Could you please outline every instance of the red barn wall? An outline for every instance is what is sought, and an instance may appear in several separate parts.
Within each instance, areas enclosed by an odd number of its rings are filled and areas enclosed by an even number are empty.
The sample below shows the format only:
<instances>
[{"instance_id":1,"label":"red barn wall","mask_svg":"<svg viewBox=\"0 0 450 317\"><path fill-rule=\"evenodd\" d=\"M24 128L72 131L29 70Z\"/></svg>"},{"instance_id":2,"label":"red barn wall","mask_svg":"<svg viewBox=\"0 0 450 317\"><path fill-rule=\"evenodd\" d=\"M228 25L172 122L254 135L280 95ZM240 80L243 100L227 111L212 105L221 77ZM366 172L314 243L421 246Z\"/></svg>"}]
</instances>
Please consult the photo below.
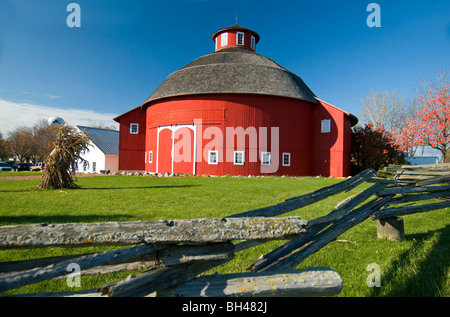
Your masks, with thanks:
<instances>
[{"instance_id":1,"label":"red barn wall","mask_svg":"<svg viewBox=\"0 0 450 317\"><path fill-rule=\"evenodd\" d=\"M350 172L350 160L351 122L350 117L343 111L323 101L319 100L319 105L315 108L313 152L314 161L313 170L314 175L341 177L348 176ZM329 133L321 133L321 122L326 119L330 120L331 124Z\"/></svg>"},{"instance_id":2,"label":"red barn wall","mask_svg":"<svg viewBox=\"0 0 450 317\"><path fill-rule=\"evenodd\" d=\"M153 151L153 163L146 163L146 170L152 172L165 172L186 173L192 174L193 170L192 164L174 164L174 171L171 163L163 162L163 157L170 161L172 148L170 129L161 130L159 138L159 156L157 152L157 133L158 127L181 125L192 125L195 119L202 119L202 126L197 131L203 137L209 127L218 127L222 133L224 150L218 153L225 160L216 165L208 164L206 157L201 157L202 161L195 164L196 174L227 175L261 175L261 168L260 149L252 147L248 135L245 144L245 165L236 165L231 161L227 161L226 134L227 127L235 128L240 127L244 129L255 127L259 139L260 132L259 127L267 127L267 133L268 151L271 152L271 127L279 127L279 150L278 157L279 165L276 175L312 175L313 110L316 105L296 99L272 96L234 94L225 95L201 95L185 97L172 97L151 104L147 109L147 129L150 133L146 141L146 151ZM283 166L281 161L283 152L291 153L291 166ZM203 154L203 148L211 142L214 136L209 139L204 139L197 146L197 151ZM257 150L256 162L250 162L252 150ZM234 141L234 148L230 149L230 153L237 149L237 141ZM155 163L155 159L159 159L159 163Z\"/></svg>"},{"instance_id":3,"label":"red barn wall","mask_svg":"<svg viewBox=\"0 0 450 317\"><path fill-rule=\"evenodd\" d=\"M144 160L145 162L145 148L146 130L145 111L139 107L132 110L115 119L120 123L119 146L119 170L145 170ZM138 134L130 134L130 127L131 123L137 123L139 126Z\"/></svg>"}]
</instances>

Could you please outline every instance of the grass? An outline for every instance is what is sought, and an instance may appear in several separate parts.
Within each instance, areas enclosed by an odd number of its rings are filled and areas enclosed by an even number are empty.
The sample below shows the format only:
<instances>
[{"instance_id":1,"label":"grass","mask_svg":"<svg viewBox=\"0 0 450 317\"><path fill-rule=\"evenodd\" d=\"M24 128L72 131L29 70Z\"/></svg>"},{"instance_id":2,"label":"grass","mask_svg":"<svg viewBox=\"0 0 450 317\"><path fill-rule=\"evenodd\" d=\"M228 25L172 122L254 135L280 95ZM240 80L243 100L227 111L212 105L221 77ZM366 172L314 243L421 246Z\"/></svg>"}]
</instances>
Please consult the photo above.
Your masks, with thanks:
<instances>
[{"instance_id":1,"label":"grass","mask_svg":"<svg viewBox=\"0 0 450 317\"><path fill-rule=\"evenodd\" d=\"M82 189L70 190L35 190L39 180L0 180L0 225L44 223L123 221L220 217L278 203L290 197L305 194L336 183L340 180L324 178L287 178L177 177L169 178L114 176L79 177L78 182ZM439 210L426 213L404 216L406 239L400 243L376 239L376 224L372 220L367 220L343 234L338 240L356 241L357 245L345 242L332 242L300 264L299 269L314 266L327 266L338 272L344 280L344 288L340 296L346 297L353 296L433 296L450 297L449 273L450 218L447 210ZM45 248L33 250L0 250L0 262L77 253L93 252L109 248ZM283 241L272 241L256 247L237 253L235 259L209 272L241 272L262 254L267 253ZM337 203L369 186L364 183L348 193L343 193L285 215L297 215L310 220L329 213ZM34 292L70 291L65 280L43 282L3 294ZM82 289L88 289L125 276L131 273L82 277ZM366 281L371 271L367 271L367 265L377 263L381 269L381 287L368 287Z\"/></svg>"}]
</instances>

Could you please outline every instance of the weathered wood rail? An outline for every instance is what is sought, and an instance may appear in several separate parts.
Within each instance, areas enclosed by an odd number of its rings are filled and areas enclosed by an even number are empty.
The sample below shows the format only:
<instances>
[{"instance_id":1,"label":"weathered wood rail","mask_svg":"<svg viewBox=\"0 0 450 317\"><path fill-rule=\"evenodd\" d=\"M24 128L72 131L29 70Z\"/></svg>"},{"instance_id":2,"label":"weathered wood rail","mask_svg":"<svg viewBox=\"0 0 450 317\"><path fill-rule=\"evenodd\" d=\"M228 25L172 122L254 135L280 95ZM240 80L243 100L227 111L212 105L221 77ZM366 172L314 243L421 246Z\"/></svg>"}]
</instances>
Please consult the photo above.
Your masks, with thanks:
<instances>
[{"instance_id":1,"label":"weathered wood rail","mask_svg":"<svg viewBox=\"0 0 450 317\"><path fill-rule=\"evenodd\" d=\"M0 227L0 249L31 248L58 246L76 246L109 245L122 246L117 249L96 253L0 263L0 293L23 286L51 279L66 278L68 265L74 263L79 264L81 276L136 270L144 272L85 291L38 294L34 296L288 296L326 296L340 294L344 284L338 273L329 268L311 268L301 271L294 270L302 261L325 246L346 231L367 219L380 220L390 219L408 214L450 207L450 173L444 165L440 170L434 169L432 175L417 174L420 168L401 167L400 171L404 178L406 168L415 179L383 179L377 178L374 170L370 169L336 184L305 195L288 199L278 204L221 218L139 222L74 224L41 224ZM203 275L199 277L201 273L232 260L234 253L274 239L288 240L286 243L255 260L246 273ZM296 217L277 217L283 214L306 206L357 186L364 182L373 183L370 187L342 202L328 215L307 221ZM420 204L421 200L440 199L438 203Z\"/></svg>"}]
</instances>

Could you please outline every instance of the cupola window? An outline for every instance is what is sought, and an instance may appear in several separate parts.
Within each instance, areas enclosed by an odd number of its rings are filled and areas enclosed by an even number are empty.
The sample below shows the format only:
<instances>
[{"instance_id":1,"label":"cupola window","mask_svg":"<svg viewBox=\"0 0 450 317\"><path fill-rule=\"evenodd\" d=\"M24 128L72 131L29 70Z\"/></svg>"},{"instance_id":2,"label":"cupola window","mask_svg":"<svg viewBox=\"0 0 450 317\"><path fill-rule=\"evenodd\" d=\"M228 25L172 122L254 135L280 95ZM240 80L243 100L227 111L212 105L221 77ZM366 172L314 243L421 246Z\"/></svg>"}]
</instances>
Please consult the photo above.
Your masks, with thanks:
<instances>
[{"instance_id":1,"label":"cupola window","mask_svg":"<svg viewBox=\"0 0 450 317\"><path fill-rule=\"evenodd\" d=\"M226 32L222 34L221 37L221 46L225 46L228 45L228 33Z\"/></svg>"},{"instance_id":2,"label":"cupola window","mask_svg":"<svg viewBox=\"0 0 450 317\"><path fill-rule=\"evenodd\" d=\"M244 45L244 33L242 32L237 32L237 43L235 44L240 45Z\"/></svg>"}]
</instances>

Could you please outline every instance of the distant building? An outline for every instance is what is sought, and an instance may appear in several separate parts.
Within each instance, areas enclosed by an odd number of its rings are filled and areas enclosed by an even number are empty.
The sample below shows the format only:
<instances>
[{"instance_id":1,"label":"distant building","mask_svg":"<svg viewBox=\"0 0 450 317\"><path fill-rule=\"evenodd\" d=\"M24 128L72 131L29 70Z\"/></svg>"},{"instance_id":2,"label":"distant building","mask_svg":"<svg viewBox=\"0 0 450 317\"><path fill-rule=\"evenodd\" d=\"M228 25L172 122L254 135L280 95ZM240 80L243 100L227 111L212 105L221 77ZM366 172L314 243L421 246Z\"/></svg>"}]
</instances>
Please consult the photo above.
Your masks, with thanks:
<instances>
[{"instance_id":1,"label":"distant building","mask_svg":"<svg viewBox=\"0 0 450 317\"><path fill-rule=\"evenodd\" d=\"M359 121L355 116L317 98L302 79L270 59L255 52L260 36L254 31L236 24L215 32L212 37L215 44L215 52L198 58L170 75L148 98L143 104L115 118L120 125L119 158L119 170L144 170L148 172L211 175L283 175L306 176L316 175L341 177L350 175L351 127ZM243 145L239 143L239 139L244 140Z\"/></svg>"},{"instance_id":2,"label":"distant building","mask_svg":"<svg viewBox=\"0 0 450 317\"><path fill-rule=\"evenodd\" d=\"M420 165L437 164L440 162L439 157L431 156L427 157L423 156L425 157L407 157L405 158L407 162L408 162L412 165Z\"/></svg>"},{"instance_id":3,"label":"distant building","mask_svg":"<svg viewBox=\"0 0 450 317\"><path fill-rule=\"evenodd\" d=\"M100 173L100 171L109 171L113 173L118 171L119 153L119 131L104 129L82 126L77 125L77 128L82 131L86 132L89 136L90 140L89 151L83 154L82 157L86 162L78 164L77 172L82 173Z\"/></svg>"}]
</instances>

